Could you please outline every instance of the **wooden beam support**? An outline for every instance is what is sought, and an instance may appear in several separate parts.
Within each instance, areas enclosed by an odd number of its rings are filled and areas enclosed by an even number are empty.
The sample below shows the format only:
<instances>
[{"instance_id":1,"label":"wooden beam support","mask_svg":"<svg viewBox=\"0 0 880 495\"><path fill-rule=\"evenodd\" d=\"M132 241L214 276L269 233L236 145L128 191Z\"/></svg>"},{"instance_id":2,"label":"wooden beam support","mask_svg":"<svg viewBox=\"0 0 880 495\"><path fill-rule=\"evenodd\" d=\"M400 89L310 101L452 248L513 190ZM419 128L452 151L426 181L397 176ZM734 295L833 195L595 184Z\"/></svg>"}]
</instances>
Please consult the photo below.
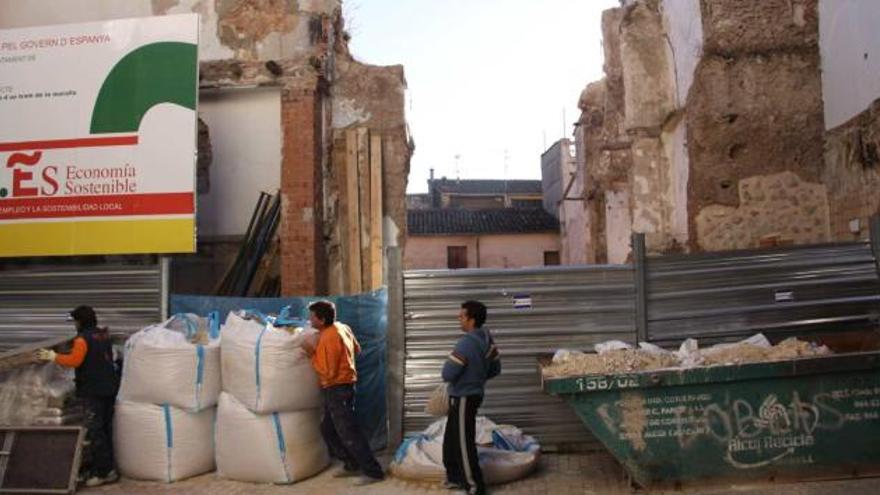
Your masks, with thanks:
<instances>
[{"instance_id":1,"label":"wooden beam support","mask_svg":"<svg viewBox=\"0 0 880 495\"><path fill-rule=\"evenodd\" d=\"M362 291L361 278L361 250L358 171L358 132L354 129L346 131L346 141L345 192L345 216L344 223L345 241L343 256L346 264L345 283L346 294L354 294Z\"/></svg>"},{"instance_id":2,"label":"wooden beam support","mask_svg":"<svg viewBox=\"0 0 880 495\"><path fill-rule=\"evenodd\" d=\"M370 254L370 140L370 134L367 128L362 127L357 129L358 175L358 203L359 215L360 269L361 290L366 291L371 287L369 258Z\"/></svg>"},{"instance_id":3,"label":"wooden beam support","mask_svg":"<svg viewBox=\"0 0 880 495\"><path fill-rule=\"evenodd\" d=\"M382 136L372 134L370 144L370 233L369 256L371 290L377 289L383 285L383 250L384 246L383 237L383 161Z\"/></svg>"}]
</instances>

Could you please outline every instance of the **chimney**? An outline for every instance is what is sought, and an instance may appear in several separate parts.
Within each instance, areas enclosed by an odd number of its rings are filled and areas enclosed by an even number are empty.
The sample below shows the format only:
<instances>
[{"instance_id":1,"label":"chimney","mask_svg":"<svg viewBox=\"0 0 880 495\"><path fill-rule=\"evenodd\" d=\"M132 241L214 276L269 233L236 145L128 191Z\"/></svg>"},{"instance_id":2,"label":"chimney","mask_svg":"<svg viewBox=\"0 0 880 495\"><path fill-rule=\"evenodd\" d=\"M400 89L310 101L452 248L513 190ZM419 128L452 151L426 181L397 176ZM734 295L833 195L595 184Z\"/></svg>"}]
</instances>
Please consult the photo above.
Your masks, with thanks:
<instances>
[{"instance_id":1,"label":"chimney","mask_svg":"<svg viewBox=\"0 0 880 495\"><path fill-rule=\"evenodd\" d=\"M433 167L429 169L429 180L434 180L434 169Z\"/></svg>"}]
</instances>

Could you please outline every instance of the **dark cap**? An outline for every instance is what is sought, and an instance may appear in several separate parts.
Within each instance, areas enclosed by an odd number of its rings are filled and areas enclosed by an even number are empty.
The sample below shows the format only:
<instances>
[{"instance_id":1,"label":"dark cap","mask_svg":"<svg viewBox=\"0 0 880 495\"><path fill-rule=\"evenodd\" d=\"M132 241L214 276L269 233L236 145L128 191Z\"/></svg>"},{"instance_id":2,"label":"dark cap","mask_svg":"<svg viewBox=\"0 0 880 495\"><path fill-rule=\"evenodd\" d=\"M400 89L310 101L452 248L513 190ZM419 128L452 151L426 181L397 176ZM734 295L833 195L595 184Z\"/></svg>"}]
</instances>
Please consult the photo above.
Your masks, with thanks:
<instances>
[{"instance_id":1,"label":"dark cap","mask_svg":"<svg viewBox=\"0 0 880 495\"><path fill-rule=\"evenodd\" d=\"M69 313L71 319L78 322L83 325L97 325L97 317L95 312L92 307L85 305L80 305Z\"/></svg>"}]
</instances>

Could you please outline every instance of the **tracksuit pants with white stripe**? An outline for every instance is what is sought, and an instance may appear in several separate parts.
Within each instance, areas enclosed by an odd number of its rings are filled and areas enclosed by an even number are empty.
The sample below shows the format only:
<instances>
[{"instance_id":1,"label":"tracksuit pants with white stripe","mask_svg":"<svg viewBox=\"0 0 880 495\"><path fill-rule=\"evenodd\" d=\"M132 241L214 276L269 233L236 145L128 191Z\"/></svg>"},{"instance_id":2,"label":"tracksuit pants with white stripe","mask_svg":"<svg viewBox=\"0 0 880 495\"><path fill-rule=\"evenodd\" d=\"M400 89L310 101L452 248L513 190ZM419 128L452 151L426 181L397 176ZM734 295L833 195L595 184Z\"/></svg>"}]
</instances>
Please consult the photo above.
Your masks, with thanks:
<instances>
[{"instance_id":1,"label":"tracksuit pants with white stripe","mask_svg":"<svg viewBox=\"0 0 880 495\"><path fill-rule=\"evenodd\" d=\"M443 460L446 471L447 481L454 483L466 488L468 493L481 495L486 493L478 458L475 440L475 423L477 411L483 400L483 395L472 395L459 397L450 396L449 401L449 407L443 445Z\"/></svg>"}]
</instances>

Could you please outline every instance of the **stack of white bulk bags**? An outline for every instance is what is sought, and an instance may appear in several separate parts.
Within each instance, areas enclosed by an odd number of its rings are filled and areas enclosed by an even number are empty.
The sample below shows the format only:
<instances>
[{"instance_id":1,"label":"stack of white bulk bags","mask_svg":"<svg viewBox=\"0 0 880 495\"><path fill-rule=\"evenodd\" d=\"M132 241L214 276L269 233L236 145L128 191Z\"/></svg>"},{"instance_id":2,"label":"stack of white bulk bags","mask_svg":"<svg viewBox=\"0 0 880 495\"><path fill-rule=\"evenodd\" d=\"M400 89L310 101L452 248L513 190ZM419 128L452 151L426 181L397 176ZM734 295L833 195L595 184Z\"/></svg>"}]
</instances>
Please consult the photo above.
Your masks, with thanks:
<instances>
[{"instance_id":1,"label":"stack of white bulk bags","mask_svg":"<svg viewBox=\"0 0 880 495\"><path fill-rule=\"evenodd\" d=\"M290 483L315 475L329 465L329 457L320 433L320 423L322 402L318 380L303 345L315 346L318 334L312 329L273 326L267 317L251 317L246 313L230 313L224 325L221 356L223 379L223 392L220 396L215 434L217 471L220 475L230 479L255 482Z\"/></svg>"},{"instance_id":2,"label":"stack of white bulk bags","mask_svg":"<svg viewBox=\"0 0 880 495\"><path fill-rule=\"evenodd\" d=\"M214 467L213 431L217 404L222 386L219 329L219 322L215 314L207 319L191 315L176 315L162 324L145 328L132 336L126 344L122 378L114 421L114 440L117 463L121 473L131 478L171 482L212 471Z\"/></svg>"},{"instance_id":3,"label":"stack of white bulk bags","mask_svg":"<svg viewBox=\"0 0 880 495\"><path fill-rule=\"evenodd\" d=\"M216 408L211 407L198 412L189 412L174 406L124 401L117 401L114 417L115 424L114 435L115 452L118 468L123 475L129 478L172 482L215 470L212 440Z\"/></svg>"}]
</instances>

